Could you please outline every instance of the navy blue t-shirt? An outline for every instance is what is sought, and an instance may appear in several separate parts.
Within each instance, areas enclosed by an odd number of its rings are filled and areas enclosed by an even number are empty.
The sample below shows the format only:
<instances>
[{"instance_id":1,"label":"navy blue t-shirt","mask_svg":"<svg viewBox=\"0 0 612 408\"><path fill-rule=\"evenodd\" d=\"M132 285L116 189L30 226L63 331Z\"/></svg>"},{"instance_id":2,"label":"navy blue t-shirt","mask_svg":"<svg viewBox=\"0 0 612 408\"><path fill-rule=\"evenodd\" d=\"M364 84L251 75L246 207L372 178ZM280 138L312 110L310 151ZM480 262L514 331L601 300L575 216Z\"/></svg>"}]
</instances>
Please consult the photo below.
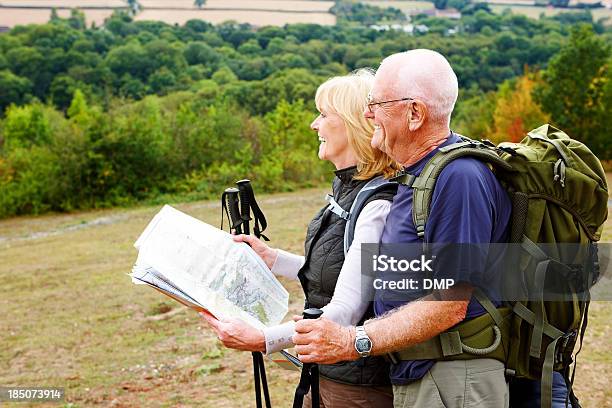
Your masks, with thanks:
<instances>
[{"instance_id":1,"label":"navy blue t-shirt","mask_svg":"<svg viewBox=\"0 0 612 408\"><path fill-rule=\"evenodd\" d=\"M439 176L433 192L429 215L425 230L425 240L429 243L446 243L469 244L506 242L511 211L511 203L507 194L486 164L474 158L462 157L453 161L445 167ZM391 207L381 239L381 244L404 243L421 243L420 239L417 235L412 217L413 190L409 187L400 185ZM457 268L453 271L445 270L443 278L452 278L457 282L482 282L483 288L488 295L492 295L491 290L499 280L499 276L495 276L496 266L486 262L486 253L483 262L471 263L469 268ZM390 379L393 384L400 385L422 378L435 362L429 360L403 361L391 367ZM445 142L418 162L406 169L407 173L418 176L430 158L437 153L439 148L462 140L452 132ZM374 309L377 317L399 306L398 301L385 301L383 292L375 294ZM468 305L466 319L478 316L486 312L473 297Z\"/></svg>"}]
</instances>

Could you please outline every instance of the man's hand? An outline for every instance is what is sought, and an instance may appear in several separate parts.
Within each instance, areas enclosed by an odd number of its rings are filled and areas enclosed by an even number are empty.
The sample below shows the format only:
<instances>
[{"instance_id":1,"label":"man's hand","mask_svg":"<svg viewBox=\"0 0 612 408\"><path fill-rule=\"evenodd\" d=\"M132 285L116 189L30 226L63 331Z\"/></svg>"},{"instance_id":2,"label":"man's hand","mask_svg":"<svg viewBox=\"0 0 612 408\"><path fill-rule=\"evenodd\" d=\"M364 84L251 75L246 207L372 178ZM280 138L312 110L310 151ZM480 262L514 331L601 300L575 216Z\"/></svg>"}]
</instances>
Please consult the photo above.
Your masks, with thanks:
<instances>
[{"instance_id":1,"label":"man's hand","mask_svg":"<svg viewBox=\"0 0 612 408\"><path fill-rule=\"evenodd\" d=\"M278 256L276 249L271 248L263 241L252 235L248 235L240 234L232 237L235 242L244 242L248 244L264 262L268 267L271 270Z\"/></svg>"},{"instance_id":2,"label":"man's hand","mask_svg":"<svg viewBox=\"0 0 612 408\"><path fill-rule=\"evenodd\" d=\"M235 319L219 320L210 314L205 312L199 313L213 330L225 347L245 351L256 351L265 352L265 338L262 331L251 326L245 322L239 319Z\"/></svg>"},{"instance_id":3,"label":"man's hand","mask_svg":"<svg viewBox=\"0 0 612 408\"><path fill-rule=\"evenodd\" d=\"M313 363L330 364L342 361L358 360L359 356L354 347L355 335L355 331L354 327L343 327L325 318L320 318L315 320L307 319L297 321L295 328L296 333L293 338L300 361L304 363Z\"/></svg>"}]
</instances>

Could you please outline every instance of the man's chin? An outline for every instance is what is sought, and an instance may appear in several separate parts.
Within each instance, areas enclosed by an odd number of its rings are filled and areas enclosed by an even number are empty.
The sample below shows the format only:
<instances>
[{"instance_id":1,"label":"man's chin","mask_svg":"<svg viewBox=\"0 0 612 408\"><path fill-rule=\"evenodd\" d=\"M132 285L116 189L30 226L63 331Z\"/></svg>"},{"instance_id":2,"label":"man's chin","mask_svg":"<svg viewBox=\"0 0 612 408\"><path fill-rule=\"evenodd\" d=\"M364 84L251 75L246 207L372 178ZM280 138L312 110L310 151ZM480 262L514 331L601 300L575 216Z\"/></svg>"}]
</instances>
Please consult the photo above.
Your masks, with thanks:
<instances>
[{"instance_id":1,"label":"man's chin","mask_svg":"<svg viewBox=\"0 0 612 408\"><path fill-rule=\"evenodd\" d=\"M372 139L371 143L371 147L374 149L376 149L386 153L384 144L382 139L378 140L379 139Z\"/></svg>"},{"instance_id":2,"label":"man's chin","mask_svg":"<svg viewBox=\"0 0 612 408\"><path fill-rule=\"evenodd\" d=\"M385 147L383 143L382 145L374 147L376 148L374 149L377 149L386 154L387 152L386 148Z\"/></svg>"}]
</instances>

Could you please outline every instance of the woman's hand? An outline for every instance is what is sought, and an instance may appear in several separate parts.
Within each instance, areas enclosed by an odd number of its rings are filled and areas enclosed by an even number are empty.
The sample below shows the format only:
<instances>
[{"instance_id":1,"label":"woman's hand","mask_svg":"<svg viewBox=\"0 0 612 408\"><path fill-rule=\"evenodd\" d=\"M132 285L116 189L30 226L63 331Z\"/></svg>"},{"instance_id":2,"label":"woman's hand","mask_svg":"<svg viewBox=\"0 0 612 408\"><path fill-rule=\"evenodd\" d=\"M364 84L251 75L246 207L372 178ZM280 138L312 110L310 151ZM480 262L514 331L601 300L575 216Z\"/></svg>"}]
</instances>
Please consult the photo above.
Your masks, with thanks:
<instances>
[{"instance_id":1,"label":"woman's hand","mask_svg":"<svg viewBox=\"0 0 612 408\"><path fill-rule=\"evenodd\" d=\"M222 342L225 347L245 351L256 351L265 352L265 338L262 331L251 326L245 322L239 319L235 319L219 320L208 313L204 312L200 314L203 318L210 326L217 335L218 339Z\"/></svg>"},{"instance_id":2,"label":"woman's hand","mask_svg":"<svg viewBox=\"0 0 612 408\"><path fill-rule=\"evenodd\" d=\"M265 243L259 239L252 235L247 235L242 234L233 236L234 242L244 242L250 245L251 247L270 269L272 269L272 267L276 261L278 254L276 250L270 247Z\"/></svg>"}]
</instances>

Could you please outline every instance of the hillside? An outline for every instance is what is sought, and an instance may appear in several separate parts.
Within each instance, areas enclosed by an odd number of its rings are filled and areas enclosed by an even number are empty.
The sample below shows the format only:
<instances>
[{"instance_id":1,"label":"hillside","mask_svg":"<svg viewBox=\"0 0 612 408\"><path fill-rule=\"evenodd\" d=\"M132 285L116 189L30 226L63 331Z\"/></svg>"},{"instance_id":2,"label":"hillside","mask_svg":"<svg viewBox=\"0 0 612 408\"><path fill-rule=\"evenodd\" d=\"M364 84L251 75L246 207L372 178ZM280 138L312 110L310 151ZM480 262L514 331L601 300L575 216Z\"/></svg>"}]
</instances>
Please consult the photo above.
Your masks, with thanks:
<instances>
[{"instance_id":1,"label":"hillside","mask_svg":"<svg viewBox=\"0 0 612 408\"><path fill-rule=\"evenodd\" d=\"M0 350L0 384L66 387L67 407L113 406L118 407L222 407L253 406L250 354L223 350L195 313L166 299L151 289L134 286L126 275L135 259L136 252L132 244L159 207L143 207L130 210L114 210L0 220L0 329L3 346ZM576 378L576 391L586 407L609 407L612 397L606 376L612 368L610 338L612 334L609 317L612 312L612 302L596 302L592 305L584 347L580 355ZM300 254L305 228L310 218L322 204L323 189L261 196L260 203L269 220L269 235L273 244ZM299 376L268 363L268 373L274 406L288 406ZM175 205L180 209L214 225L219 223L219 205L215 200ZM291 292L291 313L300 311L303 299L298 283L282 281ZM605 240L612 241L612 222L609 220Z\"/></svg>"}]
</instances>

